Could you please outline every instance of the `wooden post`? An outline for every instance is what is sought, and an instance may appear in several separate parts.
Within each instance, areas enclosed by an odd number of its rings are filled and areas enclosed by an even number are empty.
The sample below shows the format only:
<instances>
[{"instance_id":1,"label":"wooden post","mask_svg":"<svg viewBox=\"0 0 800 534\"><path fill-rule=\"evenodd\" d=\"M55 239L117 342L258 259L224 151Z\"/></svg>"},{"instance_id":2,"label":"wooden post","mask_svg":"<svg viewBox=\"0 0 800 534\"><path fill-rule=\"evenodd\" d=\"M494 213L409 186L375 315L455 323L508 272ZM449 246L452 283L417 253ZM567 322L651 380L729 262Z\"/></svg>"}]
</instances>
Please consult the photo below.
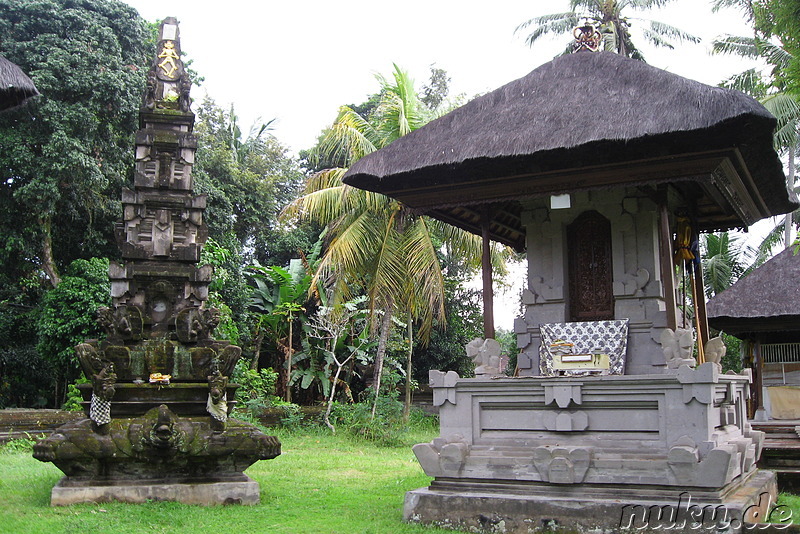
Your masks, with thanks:
<instances>
[{"instance_id":1,"label":"wooden post","mask_svg":"<svg viewBox=\"0 0 800 534\"><path fill-rule=\"evenodd\" d=\"M708 342L710 335L707 314L705 292L702 265L699 263L694 264L696 287L697 285L697 293L695 307L695 311L697 315L699 327L698 334L704 345Z\"/></svg>"},{"instance_id":2,"label":"wooden post","mask_svg":"<svg viewBox=\"0 0 800 534\"><path fill-rule=\"evenodd\" d=\"M667 314L667 327L673 330L677 329L677 307L675 293L675 289L674 268L672 246L672 234L669 223L669 215L666 204L666 198L659 205L659 244L662 281L665 295L664 294Z\"/></svg>"},{"instance_id":3,"label":"wooden post","mask_svg":"<svg viewBox=\"0 0 800 534\"><path fill-rule=\"evenodd\" d=\"M493 315L493 298L492 277L491 246L489 236L489 217L488 206L484 206L481 213L482 243L482 280L483 284L482 293L483 302L484 336L485 339L494 338L495 334Z\"/></svg>"}]
</instances>

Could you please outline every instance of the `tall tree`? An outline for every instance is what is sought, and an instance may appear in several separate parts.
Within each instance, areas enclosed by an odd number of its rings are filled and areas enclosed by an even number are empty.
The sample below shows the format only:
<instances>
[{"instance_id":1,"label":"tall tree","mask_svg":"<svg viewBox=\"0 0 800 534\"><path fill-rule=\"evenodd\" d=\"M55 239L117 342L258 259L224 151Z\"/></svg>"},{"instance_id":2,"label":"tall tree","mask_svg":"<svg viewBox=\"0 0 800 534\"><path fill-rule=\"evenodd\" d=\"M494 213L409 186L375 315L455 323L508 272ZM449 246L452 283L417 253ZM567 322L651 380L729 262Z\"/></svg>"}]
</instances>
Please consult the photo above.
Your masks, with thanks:
<instances>
[{"instance_id":1,"label":"tall tree","mask_svg":"<svg viewBox=\"0 0 800 534\"><path fill-rule=\"evenodd\" d=\"M374 323L379 331L374 380L377 403L386 348L394 314L402 314L402 320L417 320L422 343L428 339L436 318L444 316L444 281L433 234L447 235L451 244L480 258L480 242L475 237L420 215L401 203L382 195L346 186L341 181L345 168L323 170L309 179L303 196L290 205L286 213L317 221L328 226L330 240L315 275L318 280L332 280L334 303L349 300L356 291L367 293L370 310L381 311L380 320ZM421 104L408 74L395 65L392 80L379 76L381 100L370 121L347 106L341 108L337 120L326 132L317 148L318 156L328 161L343 161L347 165L420 127L430 117Z\"/></svg>"},{"instance_id":2,"label":"tall tree","mask_svg":"<svg viewBox=\"0 0 800 534\"><path fill-rule=\"evenodd\" d=\"M722 85L740 90L758 99L779 120L774 139L775 148L787 157L787 188L796 189L795 167L797 154L800 147L800 92L792 90L791 66L795 60L794 55L784 43L793 44L792 27L796 33L795 37L800 38L800 22L776 24L776 20L782 20L778 13L785 15L788 5L795 4L796 11L800 5L795 0L767 0L755 2L751 0L714 0L713 9L734 8L742 12L753 27L753 36L741 36L723 35L713 41L713 52L723 54L732 54L751 59L760 59L770 66L770 71L767 75L754 68L739 73L724 81ZM800 222L800 210L786 215L782 224L777 226L766 236L760 248L767 251L781 241L786 248L790 245L791 228ZM794 86L800 88L800 84Z\"/></svg>"},{"instance_id":3,"label":"tall tree","mask_svg":"<svg viewBox=\"0 0 800 534\"><path fill-rule=\"evenodd\" d=\"M639 30L646 41L655 47L674 48L673 42L699 42L699 38L675 27L658 21L643 19L637 19L626 16L626 10L642 11L662 6L671 0L569 0L570 11L534 17L517 26L516 32L530 31L524 40L531 47L544 35L570 33L584 21L589 21L596 27L603 37L603 49L631 58L644 61L644 56L634 41L631 32L634 20L640 23ZM572 53L572 41L567 46L565 53Z\"/></svg>"},{"instance_id":4,"label":"tall tree","mask_svg":"<svg viewBox=\"0 0 800 534\"><path fill-rule=\"evenodd\" d=\"M59 269L77 257L116 255L116 247L112 246L113 224L119 214L118 203L120 185L131 167L133 139L146 70L148 33L145 23L132 8L116 0L4 0L0 5L0 41L4 55L30 75L42 95L24 107L0 116L0 270L18 277L42 271L54 287L60 280Z\"/></svg>"},{"instance_id":5,"label":"tall tree","mask_svg":"<svg viewBox=\"0 0 800 534\"><path fill-rule=\"evenodd\" d=\"M246 136L242 132L240 122L233 107L225 111L207 97L197 109L198 122L195 131L198 137L197 165L195 171L198 192L209 194L209 232L212 237L228 248L244 254L251 261L257 261L264 265L287 265L290 258L295 257L298 248L309 249L316 240L316 228L307 226L296 228L283 227L278 220L279 211L299 194L304 178L297 162L269 131L271 121L254 125Z\"/></svg>"}]
</instances>

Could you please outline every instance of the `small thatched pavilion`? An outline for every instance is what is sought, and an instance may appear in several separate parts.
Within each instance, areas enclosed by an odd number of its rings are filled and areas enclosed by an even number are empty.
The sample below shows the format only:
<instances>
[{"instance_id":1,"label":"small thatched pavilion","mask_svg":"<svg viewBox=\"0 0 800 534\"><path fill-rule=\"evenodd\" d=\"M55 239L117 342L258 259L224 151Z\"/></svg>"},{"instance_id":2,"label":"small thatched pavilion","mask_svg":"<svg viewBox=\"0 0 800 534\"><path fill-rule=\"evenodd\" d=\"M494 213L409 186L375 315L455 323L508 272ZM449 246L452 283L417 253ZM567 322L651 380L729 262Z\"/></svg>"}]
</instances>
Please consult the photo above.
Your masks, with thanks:
<instances>
[{"instance_id":1,"label":"small thatched pavilion","mask_svg":"<svg viewBox=\"0 0 800 534\"><path fill-rule=\"evenodd\" d=\"M729 511L738 522L767 512L759 496L775 494L775 475L755 468L764 436L747 423L745 404L749 375L723 375L713 360L698 366L692 356L693 334L681 320L675 264L684 265L700 297L697 264L687 264L697 232L746 227L762 218L796 209L798 200L787 189L781 164L771 145L775 120L757 101L732 90L711 87L611 53L587 52L559 57L525 76L475 100L355 163L344 178L346 184L389 195L424 213L483 236L486 249L490 239L527 251L528 269L524 316L516 320L519 378L462 378L452 372L430 371L435 405L440 408L441 438L413 448L432 484L406 494L405 519L504 532L528 532L555 524L568 530L666 527L647 510L677 510L688 488L694 504ZM708 337L704 303L699 301L696 325L699 351ZM484 283L484 302L491 298L491 285Z\"/></svg>"},{"instance_id":2,"label":"small thatched pavilion","mask_svg":"<svg viewBox=\"0 0 800 534\"><path fill-rule=\"evenodd\" d=\"M28 99L39 94L34 84L28 76L15 64L0 55L0 111L13 108L23 104Z\"/></svg>"},{"instance_id":3,"label":"small thatched pavilion","mask_svg":"<svg viewBox=\"0 0 800 534\"><path fill-rule=\"evenodd\" d=\"M730 287L711 298L708 303L708 319L711 326L743 339L743 354L745 361L753 371L754 383L751 410L758 419L800 419L800 284L800 255L790 248L777 255Z\"/></svg>"},{"instance_id":4,"label":"small thatched pavilion","mask_svg":"<svg viewBox=\"0 0 800 534\"><path fill-rule=\"evenodd\" d=\"M782 166L771 144L775 120L758 102L739 92L705 85L611 53L576 53L555 59L522 78L480 97L355 163L345 177L344 183L389 195L426 214L529 253L529 286L523 298L528 310L515 326L523 353L519 361L521 374L538 374L538 324L574 320L628 318L631 323L631 348L637 349L628 362L627 373L648 373L665 364L653 328L676 328L678 314L672 265L672 242L678 210L687 212L695 232L746 227L762 218L796 209L796 197L788 192ZM578 260L564 261L565 253L596 255L601 247L610 254L600 281L578 300L577 285L587 277ZM583 221L594 234L575 230L593 241L595 245L569 247L563 234L580 213L598 211L610 224L610 236L591 221ZM551 210L551 196L571 194L569 209ZM484 291L484 301L491 303L491 289Z\"/></svg>"}]
</instances>

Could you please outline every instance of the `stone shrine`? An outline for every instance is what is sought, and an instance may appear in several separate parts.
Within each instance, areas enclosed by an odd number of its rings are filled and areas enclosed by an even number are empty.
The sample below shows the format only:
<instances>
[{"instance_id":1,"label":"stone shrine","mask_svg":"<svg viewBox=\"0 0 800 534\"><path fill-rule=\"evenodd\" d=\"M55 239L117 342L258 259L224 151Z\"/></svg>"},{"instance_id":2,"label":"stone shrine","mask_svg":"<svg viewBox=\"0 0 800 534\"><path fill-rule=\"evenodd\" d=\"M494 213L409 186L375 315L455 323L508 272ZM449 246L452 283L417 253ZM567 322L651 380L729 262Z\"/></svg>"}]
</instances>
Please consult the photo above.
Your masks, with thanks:
<instances>
[{"instance_id":1,"label":"stone shrine","mask_svg":"<svg viewBox=\"0 0 800 534\"><path fill-rule=\"evenodd\" d=\"M515 323L519 349L517 376L461 378L454 372L430 371L430 380L441 423L440 438L413 448L432 484L406 494L404 519L484 532L530 533L551 530L613 532L626 528L649 530L742 529L745 522L765 521L777 494L774 473L756 469L764 434L753 430L745 417L751 377L747 374L723 374L719 362L724 346L708 337L696 250L697 233L747 226L764 217L796 209L798 200L789 191L771 137L776 121L757 101L732 90L710 87L609 52L585 51L553 59L524 77L476 99L355 163L343 179L346 184L388 195L428 215L527 252L528 271L523 314ZM694 287L694 317L683 309L675 265L687 273L686 287Z\"/></svg>"},{"instance_id":2,"label":"stone shrine","mask_svg":"<svg viewBox=\"0 0 800 534\"><path fill-rule=\"evenodd\" d=\"M197 266L208 233L203 217L207 197L193 195L192 169L197 145L190 96L191 83L180 56L180 40L177 20L169 17L160 24L158 52L151 65L136 140L134 190L122 190L123 218L115 229L124 264L110 264L112 307L98 309L98 321L108 335L104 341L90 340L75 347L82 370L91 383L80 385L88 417L62 426L34 447L34 458L53 463L66 474L52 490L52 506L84 502L168 500L197 504L259 503L259 485L242 472L259 459L272 459L280 455L280 443L275 437L264 435L255 426L228 418L237 386L228 382L242 349L212 336L219 321L219 310L204 307L213 271L212 266Z\"/></svg>"}]
</instances>

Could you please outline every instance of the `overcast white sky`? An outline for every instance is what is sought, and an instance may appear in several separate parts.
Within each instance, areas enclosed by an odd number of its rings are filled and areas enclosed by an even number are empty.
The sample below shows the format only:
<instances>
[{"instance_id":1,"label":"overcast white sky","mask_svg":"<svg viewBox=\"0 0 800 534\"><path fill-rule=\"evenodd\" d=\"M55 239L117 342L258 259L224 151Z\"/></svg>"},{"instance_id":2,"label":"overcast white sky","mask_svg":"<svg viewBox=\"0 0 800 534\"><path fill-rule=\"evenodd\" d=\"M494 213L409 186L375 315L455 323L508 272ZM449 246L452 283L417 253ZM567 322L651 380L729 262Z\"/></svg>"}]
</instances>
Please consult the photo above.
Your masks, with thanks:
<instances>
[{"instance_id":1,"label":"overcast white sky","mask_svg":"<svg viewBox=\"0 0 800 534\"><path fill-rule=\"evenodd\" d=\"M469 5L462 0L407 0L401 3L370 0L296 0L284 2L244 0L127 0L146 20L155 21L172 15L179 19L183 49L194 62L193 67L206 79L202 86L193 90L194 101L200 101L206 92L223 107L233 103L246 131L260 116L264 121L276 118L274 135L295 152L313 145L320 131L333 121L340 105L360 103L378 88L374 73L391 74L392 62L409 71L420 88L427 78L432 62L449 73L454 93L464 92L469 96L494 89L525 74L552 58L568 42L565 36L544 42L532 50L525 46L522 35L513 35L518 24L534 16L567 10L568 1L497 0ZM739 12L729 11L712 14L707 0L676 0L668 7L643 16L675 25L707 40L701 45L684 45L674 51L657 51L645 43L642 47L650 64L712 85L747 67L741 59L708 55L708 40L722 33L750 34Z\"/></svg>"},{"instance_id":2,"label":"overcast white sky","mask_svg":"<svg viewBox=\"0 0 800 534\"><path fill-rule=\"evenodd\" d=\"M452 93L471 96L494 89L524 75L562 51L568 40L566 36L546 40L531 50L524 44L523 35L514 35L516 26L531 17L568 10L568 1L495 0L468 5L462 0L406 0L400 3L372 0L296 0L283 2L251 0L127 0L146 20L155 21L171 16L179 18L182 47L206 82L192 93L195 101L200 101L206 93L224 107L233 103L245 131L257 120L277 119L273 135L295 152L312 146L320 132L335 119L339 105L362 103L366 96L377 91L376 73L390 74L393 62L410 72L420 88L428 78L430 63L446 70L451 78ZM720 34L751 35L740 13L731 10L712 14L708 0L676 0L663 9L640 16L668 23L703 38L702 45L681 45L673 51L656 49L638 40L650 64L711 85L753 66L740 58L709 55L710 40ZM496 307L496 325L511 330L521 284L517 282Z\"/></svg>"}]
</instances>

